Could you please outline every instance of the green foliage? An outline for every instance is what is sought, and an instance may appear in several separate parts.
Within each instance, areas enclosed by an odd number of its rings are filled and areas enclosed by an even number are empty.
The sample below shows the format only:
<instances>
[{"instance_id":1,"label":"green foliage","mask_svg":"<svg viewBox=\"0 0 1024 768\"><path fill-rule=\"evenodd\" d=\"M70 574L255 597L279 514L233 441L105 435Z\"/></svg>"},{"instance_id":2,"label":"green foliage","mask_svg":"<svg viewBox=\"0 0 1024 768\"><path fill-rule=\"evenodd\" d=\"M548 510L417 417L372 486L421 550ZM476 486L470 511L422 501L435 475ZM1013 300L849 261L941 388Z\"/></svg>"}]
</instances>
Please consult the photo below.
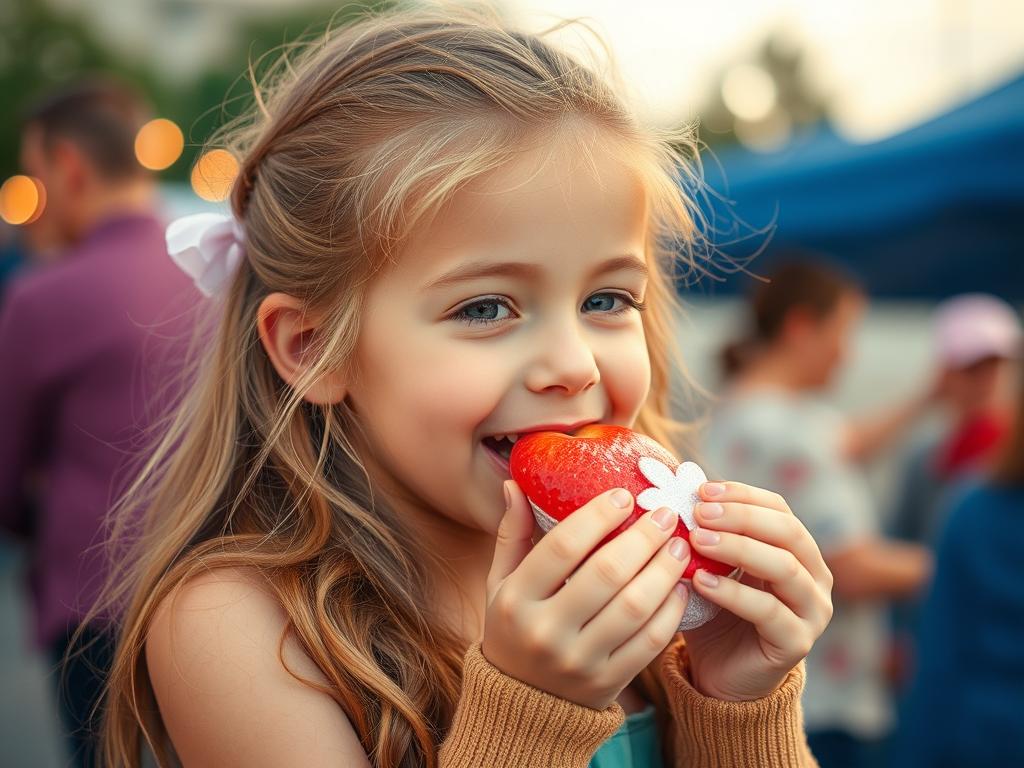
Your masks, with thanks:
<instances>
[{"instance_id":1,"label":"green foliage","mask_svg":"<svg viewBox=\"0 0 1024 768\"><path fill-rule=\"evenodd\" d=\"M364 0L298 11L285 9L280 16L242 19L232 40L225 40L221 62L185 84L168 77L147 62L130 61L102 42L82 17L51 10L42 0L1 0L0 5L0 131L0 180L18 172L19 114L53 88L90 73L109 72L137 85L152 102L154 115L169 118L179 125L185 135L185 151L175 164L160 174L163 179L186 180L201 147L218 125L252 106L252 88L248 78L248 63L254 63L256 77L275 60L282 45L320 33L328 26L337 27L356 14L388 5L390 0Z\"/></svg>"},{"instance_id":2,"label":"green foliage","mask_svg":"<svg viewBox=\"0 0 1024 768\"><path fill-rule=\"evenodd\" d=\"M368 9L390 6L394 0L360 0L298 10L282 9L282 15L241 18L231 39L225 40L219 63L184 84L145 62L128 60L99 39L82 17L51 10L44 0L0 0L0 137L0 180L18 171L18 114L51 88L91 72L110 72L138 85L153 103L154 114L175 121L185 133L185 151L175 164L160 174L163 179L185 180L205 141L220 124L252 107L252 91L247 68L251 61L257 78L275 61L286 44L322 33L327 26L336 27ZM773 35L767 37L752 58L774 79L779 91L779 106L795 128L827 117L828 102L809 85L803 71L802 52L777 45ZM710 98L701 109L700 137L712 147L723 147L736 142L733 118L720 99L722 69Z\"/></svg>"},{"instance_id":3,"label":"green foliage","mask_svg":"<svg viewBox=\"0 0 1024 768\"><path fill-rule=\"evenodd\" d=\"M0 123L0 179L16 173L19 142L19 116L39 95L79 74L100 70L125 71L105 49L85 29L77 18L56 16L45 4L31 0L4 0L0 7L0 115L4 116Z\"/></svg>"}]
</instances>

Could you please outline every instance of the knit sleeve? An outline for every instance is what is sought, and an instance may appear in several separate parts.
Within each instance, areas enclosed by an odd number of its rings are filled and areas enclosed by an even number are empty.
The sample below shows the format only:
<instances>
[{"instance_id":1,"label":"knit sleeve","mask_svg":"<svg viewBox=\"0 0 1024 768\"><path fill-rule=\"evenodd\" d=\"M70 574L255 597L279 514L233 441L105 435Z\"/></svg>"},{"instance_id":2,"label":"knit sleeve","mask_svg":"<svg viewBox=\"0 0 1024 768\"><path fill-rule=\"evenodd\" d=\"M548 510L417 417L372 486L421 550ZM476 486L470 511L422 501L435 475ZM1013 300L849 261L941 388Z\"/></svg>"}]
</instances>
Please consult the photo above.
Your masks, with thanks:
<instances>
[{"instance_id":1,"label":"knit sleeve","mask_svg":"<svg viewBox=\"0 0 1024 768\"><path fill-rule=\"evenodd\" d=\"M815 768L818 764L807 746L800 701L805 675L803 662L793 669L776 690L764 698L743 702L724 701L700 694L690 682L685 644L679 639L660 658L659 672L673 723L670 735L675 768L746 768L754 765L769 768Z\"/></svg>"},{"instance_id":2,"label":"knit sleeve","mask_svg":"<svg viewBox=\"0 0 1024 768\"><path fill-rule=\"evenodd\" d=\"M598 747L614 733L624 721L625 715L620 705L615 703L600 711L576 704L535 688L505 674L489 663L483 655L478 641L468 649L464 662L462 693L448 734L439 751L439 765L443 768L586 768Z\"/></svg>"}]
</instances>

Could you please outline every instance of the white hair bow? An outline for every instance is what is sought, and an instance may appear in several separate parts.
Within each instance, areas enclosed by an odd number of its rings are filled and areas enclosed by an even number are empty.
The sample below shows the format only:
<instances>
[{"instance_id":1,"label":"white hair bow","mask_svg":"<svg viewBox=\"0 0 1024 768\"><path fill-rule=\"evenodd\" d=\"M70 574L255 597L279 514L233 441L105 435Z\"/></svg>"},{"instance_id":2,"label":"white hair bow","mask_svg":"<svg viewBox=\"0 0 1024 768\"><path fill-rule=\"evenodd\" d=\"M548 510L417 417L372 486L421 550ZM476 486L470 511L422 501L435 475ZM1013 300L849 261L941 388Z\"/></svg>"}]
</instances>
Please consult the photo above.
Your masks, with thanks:
<instances>
[{"instance_id":1,"label":"white hair bow","mask_svg":"<svg viewBox=\"0 0 1024 768\"><path fill-rule=\"evenodd\" d=\"M166 241L169 255L181 269L193 279L197 287L205 296L210 297L220 292L232 277L244 255L244 230L241 223L232 216L213 213L198 213L175 219L166 229Z\"/></svg>"}]
</instances>

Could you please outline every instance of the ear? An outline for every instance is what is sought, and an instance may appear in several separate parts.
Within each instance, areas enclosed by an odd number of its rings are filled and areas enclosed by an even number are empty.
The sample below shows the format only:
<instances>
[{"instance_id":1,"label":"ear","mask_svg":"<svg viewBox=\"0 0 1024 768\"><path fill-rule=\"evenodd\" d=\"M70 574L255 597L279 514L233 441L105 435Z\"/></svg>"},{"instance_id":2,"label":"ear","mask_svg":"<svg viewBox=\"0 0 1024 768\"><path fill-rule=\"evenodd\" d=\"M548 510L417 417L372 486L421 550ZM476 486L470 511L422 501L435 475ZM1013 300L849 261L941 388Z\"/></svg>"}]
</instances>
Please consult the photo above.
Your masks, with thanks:
<instances>
[{"instance_id":1,"label":"ear","mask_svg":"<svg viewBox=\"0 0 1024 768\"><path fill-rule=\"evenodd\" d=\"M321 327L319 319L307 311L299 300L285 293L275 292L263 299L257 312L257 322L260 339L276 371L287 384L294 387L316 359L312 343ZM316 381L303 398L311 403L325 405L339 402L346 396L346 387L340 372L329 372Z\"/></svg>"}]
</instances>

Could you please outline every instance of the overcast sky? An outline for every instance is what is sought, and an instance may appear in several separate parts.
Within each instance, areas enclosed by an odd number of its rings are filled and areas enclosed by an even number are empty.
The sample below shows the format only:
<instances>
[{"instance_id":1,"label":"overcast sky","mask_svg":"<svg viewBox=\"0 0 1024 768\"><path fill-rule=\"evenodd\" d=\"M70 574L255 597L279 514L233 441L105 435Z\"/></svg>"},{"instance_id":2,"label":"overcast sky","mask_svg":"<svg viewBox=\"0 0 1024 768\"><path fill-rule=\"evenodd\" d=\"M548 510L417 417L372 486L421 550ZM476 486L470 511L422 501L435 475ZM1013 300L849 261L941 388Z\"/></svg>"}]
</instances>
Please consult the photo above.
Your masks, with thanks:
<instances>
[{"instance_id":1,"label":"overcast sky","mask_svg":"<svg viewBox=\"0 0 1024 768\"><path fill-rule=\"evenodd\" d=\"M737 64L773 31L807 51L807 71L817 89L830 94L838 130L852 140L867 141L883 137L928 118L1024 70L1024 0L669 0L491 0L529 29L539 29L558 17L587 16L611 45L624 78L633 91L641 114L653 122L674 122L691 116L704 102L715 77L725 65ZM106 41L139 56L148 57L167 74L187 81L225 50L225 41L234 38L241 20L250 15L272 16L286 6L324 7L324 18L341 0L108 0L45 0L55 7L83 14ZM580 36L572 32L562 41L571 46Z\"/></svg>"},{"instance_id":2,"label":"overcast sky","mask_svg":"<svg viewBox=\"0 0 1024 768\"><path fill-rule=\"evenodd\" d=\"M638 107L651 121L670 121L693 112L702 103L716 71L747 53L772 30L779 30L795 43L809 49L808 72L817 85L834 95L838 127L849 139L866 141L879 138L930 117L1024 69L1024 0L706 0L504 0L503 4L532 29L550 22L552 16L589 16L613 48L624 77L636 93Z\"/></svg>"}]
</instances>

